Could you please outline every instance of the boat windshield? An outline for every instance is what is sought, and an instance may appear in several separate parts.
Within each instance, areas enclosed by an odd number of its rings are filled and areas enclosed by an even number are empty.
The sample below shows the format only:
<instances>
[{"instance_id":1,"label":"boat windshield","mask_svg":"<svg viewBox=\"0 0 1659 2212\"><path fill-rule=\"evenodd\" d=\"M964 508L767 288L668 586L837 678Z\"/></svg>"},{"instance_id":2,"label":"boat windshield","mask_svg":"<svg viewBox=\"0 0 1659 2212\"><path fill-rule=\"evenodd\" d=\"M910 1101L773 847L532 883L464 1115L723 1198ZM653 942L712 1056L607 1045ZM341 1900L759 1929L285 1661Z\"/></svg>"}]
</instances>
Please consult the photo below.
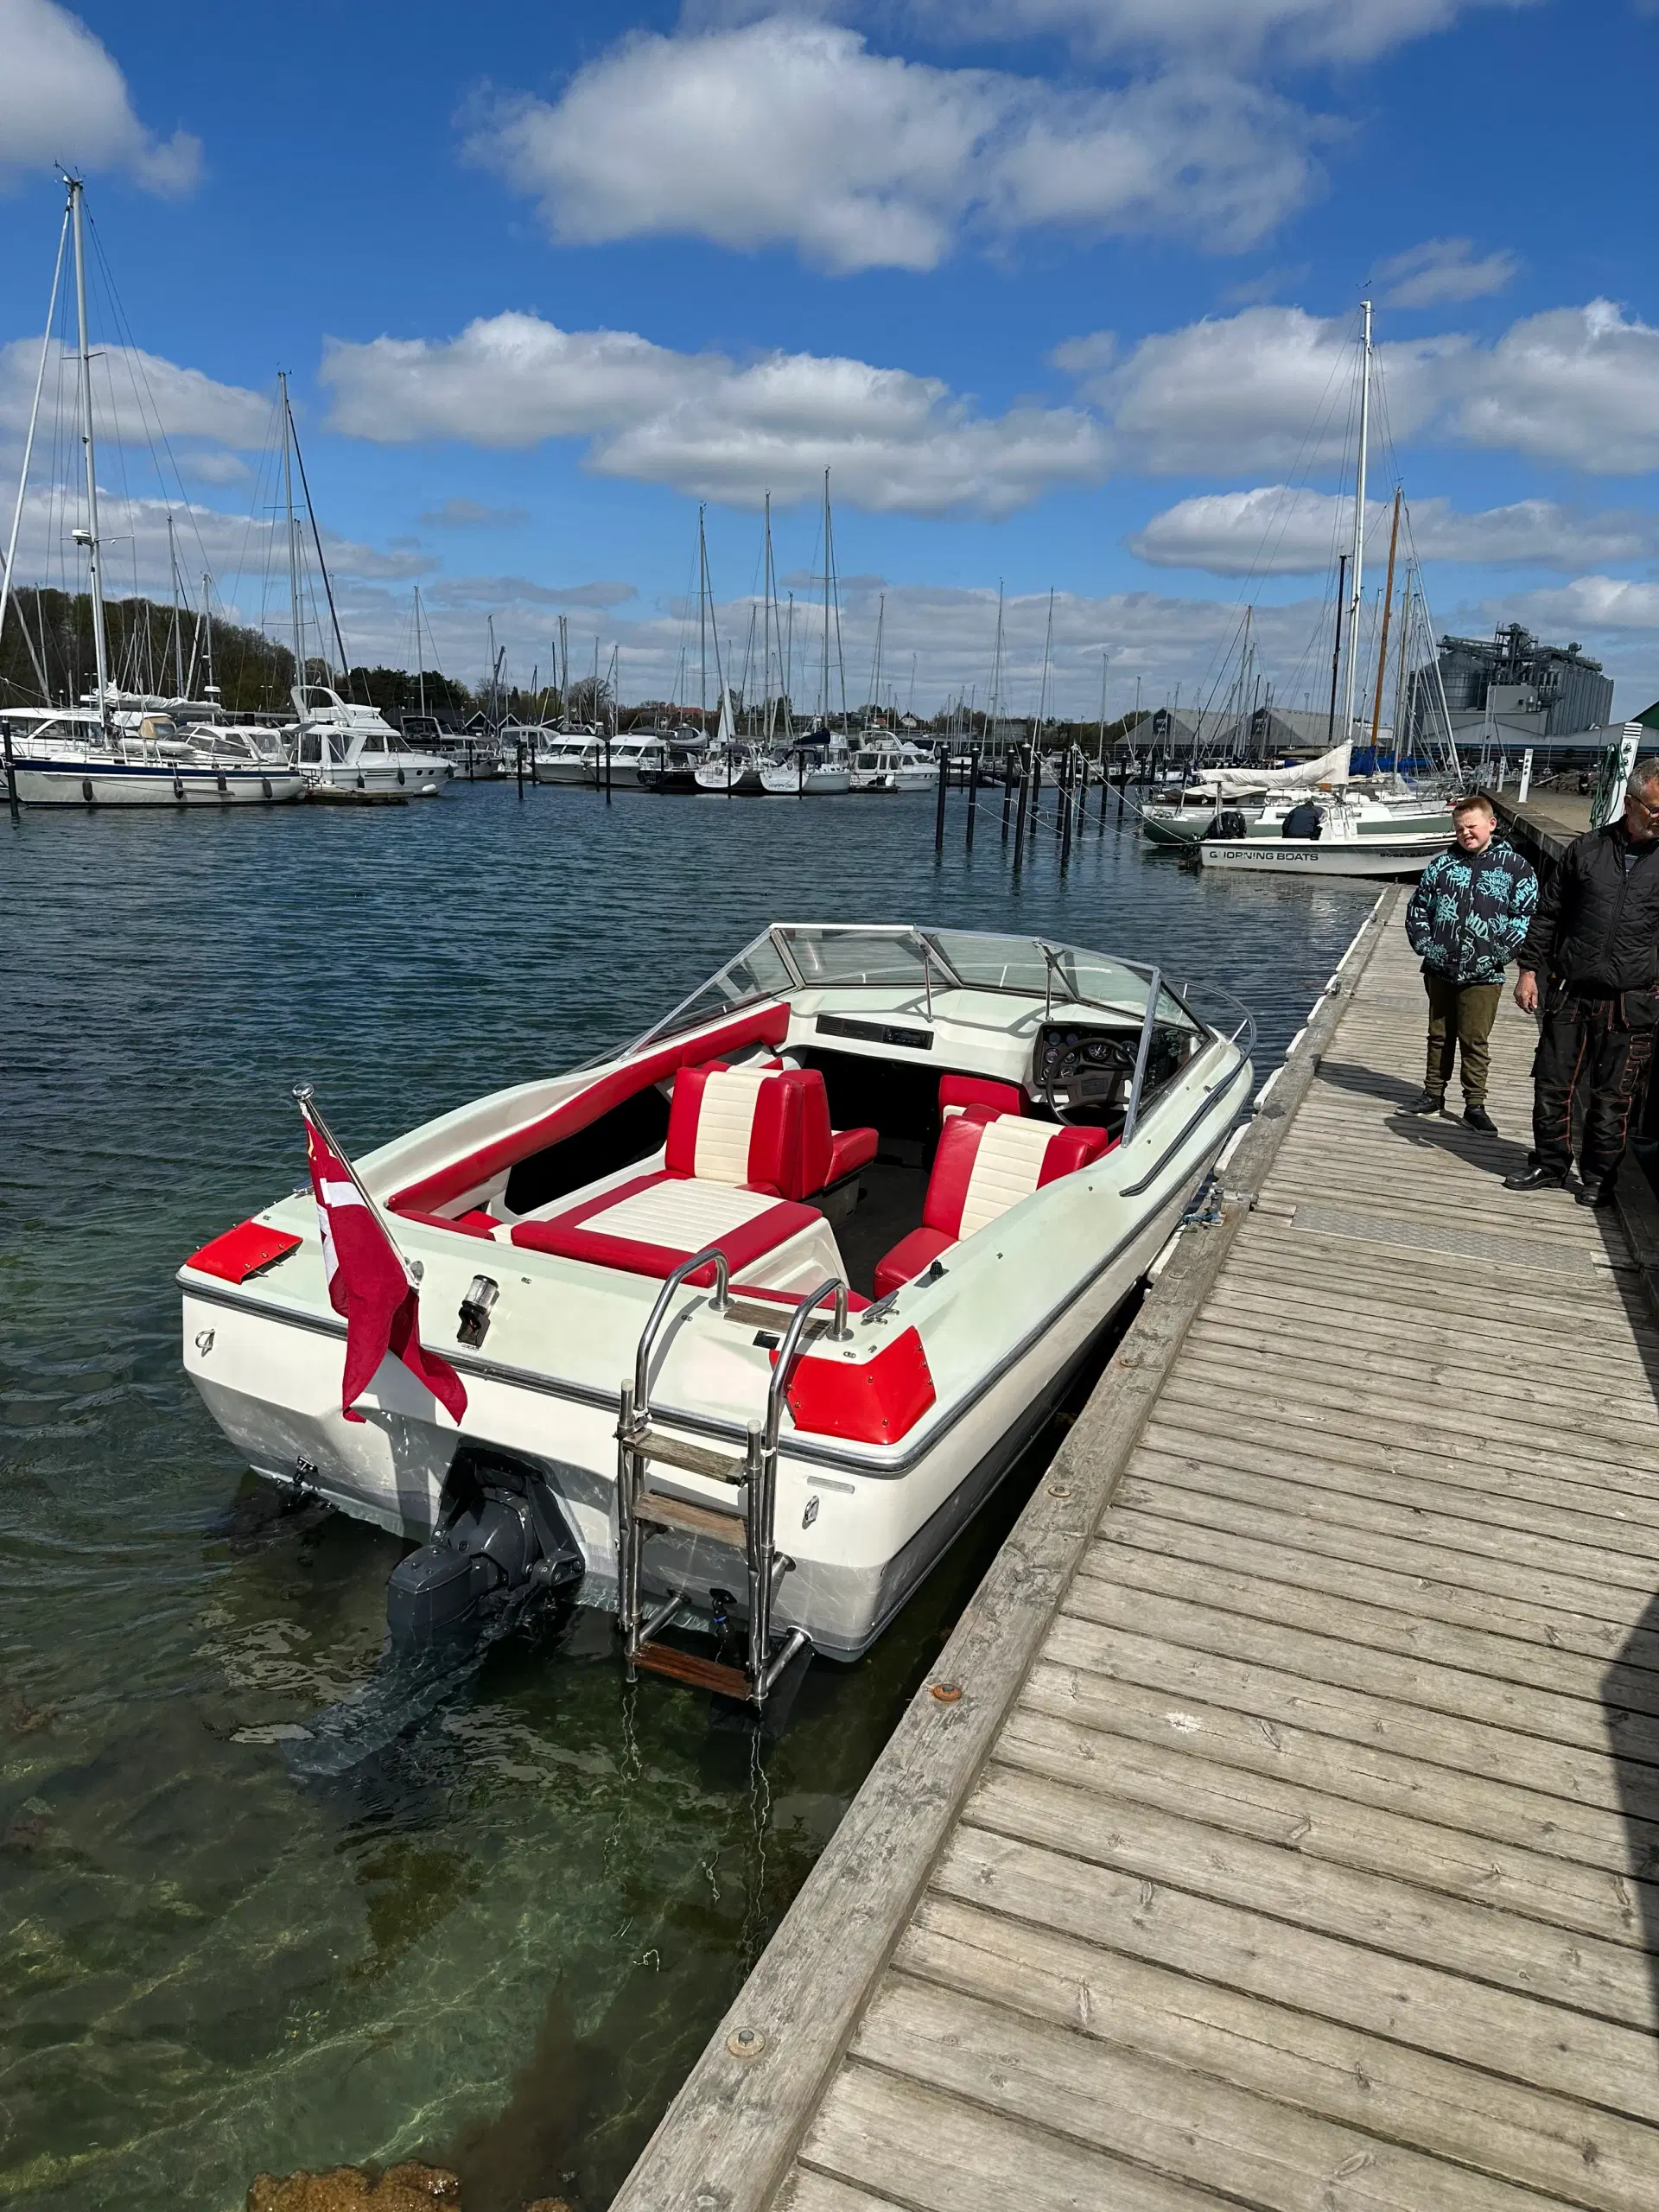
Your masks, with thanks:
<instances>
[{"instance_id":1,"label":"boat windshield","mask_svg":"<svg viewBox=\"0 0 1659 2212\"><path fill-rule=\"evenodd\" d=\"M954 988L1001 992L1061 1006L1088 1005L1141 1021L1144 1017L1153 969L1081 948L1021 937L851 925L778 925L755 941L640 1038L633 1048L718 1020L733 1009L804 989L901 988L931 997ZM1160 991L1158 1020L1200 1033L1208 1027L1165 987Z\"/></svg>"}]
</instances>

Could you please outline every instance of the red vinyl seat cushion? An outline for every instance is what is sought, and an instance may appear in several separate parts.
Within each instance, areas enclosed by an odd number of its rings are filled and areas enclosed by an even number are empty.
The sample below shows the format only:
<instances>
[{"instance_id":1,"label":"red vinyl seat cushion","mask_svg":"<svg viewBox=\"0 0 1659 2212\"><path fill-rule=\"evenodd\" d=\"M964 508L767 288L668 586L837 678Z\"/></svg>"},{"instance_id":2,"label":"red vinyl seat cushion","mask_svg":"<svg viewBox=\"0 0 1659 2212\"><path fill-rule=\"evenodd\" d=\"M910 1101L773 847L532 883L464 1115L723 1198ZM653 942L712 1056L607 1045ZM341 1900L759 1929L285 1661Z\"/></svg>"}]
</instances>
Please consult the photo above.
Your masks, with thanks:
<instances>
[{"instance_id":1,"label":"red vinyl seat cushion","mask_svg":"<svg viewBox=\"0 0 1659 2212\"><path fill-rule=\"evenodd\" d=\"M873 1128L832 1132L824 1080L818 1070L731 1068L718 1064L683 1069L676 1077L664 1161L669 1172L774 1193L798 1203L867 1163L875 1154L880 1138Z\"/></svg>"},{"instance_id":2,"label":"red vinyl seat cushion","mask_svg":"<svg viewBox=\"0 0 1659 2212\"><path fill-rule=\"evenodd\" d=\"M1020 1084L992 1078L950 1072L940 1077L938 1100L941 1120L969 1108L989 1108L993 1113L1024 1116L1027 1104L1026 1095Z\"/></svg>"},{"instance_id":3,"label":"red vinyl seat cushion","mask_svg":"<svg viewBox=\"0 0 1659 2212\"><path fill-rule=\"evenodd\" d=\"M878 1262L874 1274L874 1293L878 1300L924 1272L935 1258L951 1248L957 1240L953 1236L924 1224L905 1236Z\"/></svg>"},{"instance_id":4,"label":"red vinyl seat cushion","mask_svg":"<svg viewBox=\"0 0 1659 2212\"><path fill-rule=\"evenodd\" d=\"M658 1171L610 1188L549 1219L521 1221L511 1232L512 1245L626 1272L664 1278L705 1243L722 1251L732 1276L823 1218L814 1208L782 1200L690 1246L660 1242L607 1230L602 1218L627 1201L652 1191L692 1179ZM713 1262L686 1279L698 1287L714 1281Z\"/></svg>"},{"instance_id":5,"label":"red vinyl seat cushion","mask_svg":"<svg viewBox=\"0 0 1659 2212\"><path fill-rule=\"evenodd\" d=\"M1092 1163L1111 1148L1115 1141L1103 1128L1058 1126L1046 1130L1039 1122L1018 1121L1017 1131L1008 1128L1018 1117L988 1114L982 1106L969 1105L946 1122L937 1149L924 1207L923 1224L893 1248L878 1264L874 1279L878 1298L912 1279L963 1236L974 1233L1032 1192Z\"/></svg>"}]
</instances>

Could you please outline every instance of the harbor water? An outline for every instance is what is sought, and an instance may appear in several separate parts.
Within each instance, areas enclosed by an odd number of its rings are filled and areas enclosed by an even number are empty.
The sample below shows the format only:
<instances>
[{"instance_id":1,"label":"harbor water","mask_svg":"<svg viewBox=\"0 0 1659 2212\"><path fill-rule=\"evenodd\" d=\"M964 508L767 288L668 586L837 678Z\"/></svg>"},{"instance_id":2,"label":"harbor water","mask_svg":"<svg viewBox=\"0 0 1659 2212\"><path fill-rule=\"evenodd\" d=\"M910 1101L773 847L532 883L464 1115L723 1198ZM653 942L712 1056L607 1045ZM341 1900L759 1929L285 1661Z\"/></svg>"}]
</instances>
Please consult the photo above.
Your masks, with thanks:
<instances>
[{"instance_id":1,"label":"harbor water","mask_svg":"<svg viewBox=\"0 0 1659 2212\"><path fill-rule=\"evenodd\" d=\"M540 2196L601 2212L830 1834L1028 1490L1038 1454L861 1666L814 1668L781 1743L709 1729L706 1699L658 1680L624 1686L607 1617L580 1612L556 1636L509 1642L392 1755L327 1789L292 1776L283 1749L319 1709L366 1680L378 1655L393 1539L311 1505L294 1510L243 1471L180 1371L175 1267L192 1249L304 1178L292 1084L309 1079L346 1147L362 1150L475 1094L574 1064L637 1033L772 918L897 920L1027 931L1120 951L1237 993L1258 1016L1261 1072L1294 1033L1374 895L1373 887L1205 874L1145 853L1128 823L1090 822L1063 874L1046 830L1014 877L988 805L966 855L957 795L943 859L935 860L930 798L738 802L466 785L406 808L0 817L0 2208L232 2212L256 2172L423 2155L462 2173L468 2212L509 2212Z\"/></svg>"}]
</instances>

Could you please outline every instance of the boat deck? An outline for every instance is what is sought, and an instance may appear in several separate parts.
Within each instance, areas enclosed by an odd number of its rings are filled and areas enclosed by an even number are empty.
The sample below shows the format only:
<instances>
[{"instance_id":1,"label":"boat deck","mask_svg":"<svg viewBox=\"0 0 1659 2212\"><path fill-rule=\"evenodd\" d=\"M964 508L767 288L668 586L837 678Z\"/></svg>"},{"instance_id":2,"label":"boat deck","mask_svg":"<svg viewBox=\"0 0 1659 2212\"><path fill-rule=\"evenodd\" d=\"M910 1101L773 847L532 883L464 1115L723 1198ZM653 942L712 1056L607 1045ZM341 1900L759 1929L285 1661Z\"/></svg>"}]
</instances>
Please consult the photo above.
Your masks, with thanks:
<instances>
[{"instance_id":1,"label":"boat deck","mask_svg":"<svg viewBox=\"0 0 1659 2212\"><path fill-rule=\"evenodd\" d=\"M1654 1421L1659 1338L1641 1268L1617 1217L1499 1187L1526 1146L1532 1027L1506 1000L1494 1042L1494 1140L1396 1112L1420 1084L1425 1002L1394 893L1353 986L1331 1001L1227 1169L1259 1202L1183 1243L992 1576L869 1781L619 2200L630 2211L1167 2212L1218 2204L1287 2212L1505 2212L1561 2204L1621 2212L1659 2207L1659 1433Z\"/></svg>"}]
</instances>

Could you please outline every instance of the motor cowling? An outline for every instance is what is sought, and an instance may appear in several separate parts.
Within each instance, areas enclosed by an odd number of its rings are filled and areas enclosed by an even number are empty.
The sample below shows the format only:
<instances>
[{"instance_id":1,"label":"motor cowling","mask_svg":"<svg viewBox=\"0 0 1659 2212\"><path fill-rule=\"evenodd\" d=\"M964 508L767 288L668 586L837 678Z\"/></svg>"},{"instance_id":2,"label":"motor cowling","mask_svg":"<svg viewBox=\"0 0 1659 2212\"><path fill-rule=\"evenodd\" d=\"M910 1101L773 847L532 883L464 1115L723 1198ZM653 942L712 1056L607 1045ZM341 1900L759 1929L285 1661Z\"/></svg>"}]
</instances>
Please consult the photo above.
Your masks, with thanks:
<instances>
[{"instance_id":1,"label":"motor cowling","mask_svg":"<svg viewBox=\"0 0 1659 2212\"><path fill-rule=\"evenodd\" d=\"M387 1581L387 1624L394 1650L420 1650L441 1643L467 1642L498 1627L535 1593L571 1586L581 1580L584 1560L552 1491L536 1471L498 1461L458 1463L446 1487L446 1503L435 1540L402 1560Z\"/></svg>"}]
</instances>

